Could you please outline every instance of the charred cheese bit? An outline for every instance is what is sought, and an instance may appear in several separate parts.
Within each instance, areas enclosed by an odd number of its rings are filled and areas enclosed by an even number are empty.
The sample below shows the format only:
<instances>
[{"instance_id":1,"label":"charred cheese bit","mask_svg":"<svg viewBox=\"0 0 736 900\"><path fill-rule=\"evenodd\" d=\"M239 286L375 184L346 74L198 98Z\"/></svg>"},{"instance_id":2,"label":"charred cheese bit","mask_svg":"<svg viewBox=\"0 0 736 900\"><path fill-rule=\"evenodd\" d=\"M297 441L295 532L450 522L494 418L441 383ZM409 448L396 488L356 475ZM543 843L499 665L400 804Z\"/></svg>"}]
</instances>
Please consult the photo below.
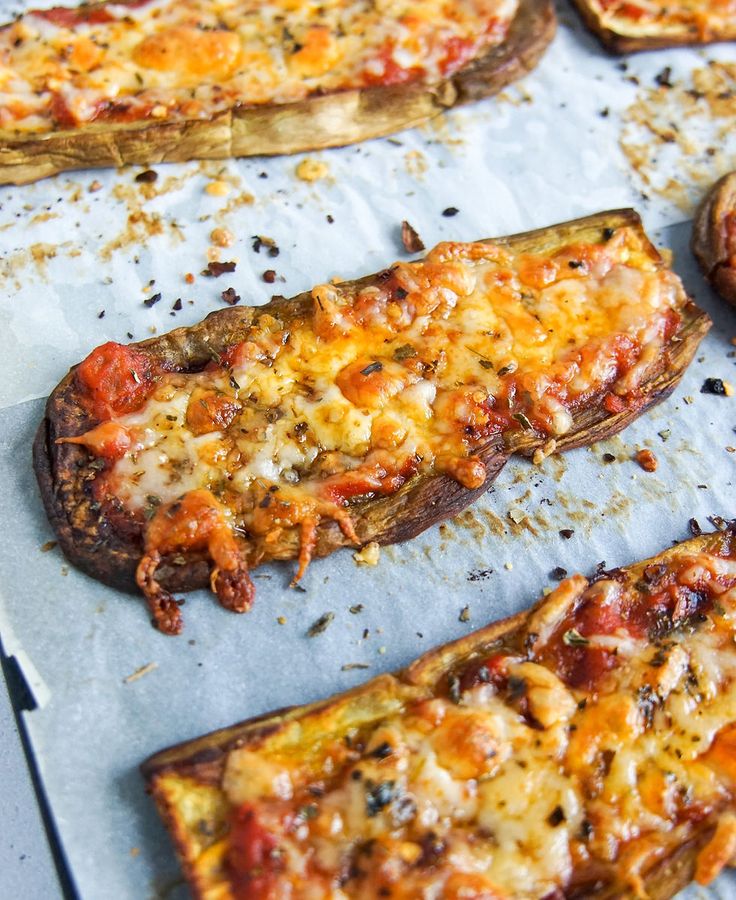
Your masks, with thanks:
<instances>
[{"instance_id":1,"label":"charred cheese bit","mask_svg":"<svg viewBox=\"0 0 736 900\"><path fill-rule=\"evenodd\" d=\"M383 0L378 4L359 0L336 0L320 4L307 0L269 0L260 4L244 0L124 0L73 9L59 7L28 12L0 32L3 102L0 111L0 127L29 132L77 127L91 121L137 121L153 118L204 119L242 105L290 103L326 93L413 81L439 82L504 40L519 0L470 0L449 6L444 0Z\"/></svg>"},{"instance_id":2,"label":"charred cheese bit","mask_svg":"<svg viewBox=\"0 0 736 900\"><path fill-rule=\"evenodd\" d=\"M148 602L157 626L166 633L175 634L181 630L181 616L175 600L156 581L156 571L163 556L179 552L205 551L215 564L210 576L210 585L224 607L234 612L246 612L253 602L254 588L245 563L243 551L238 545L226 511L208 490L196 490L188 493L179 501L160 507L153 517L146 532L145 553L137 567L136 580Z\"/></svg>"},{"instance_id":3,"label":"charred cheese bit","mask_svg":"<svg viewBox=\"0 0 736 900\"><path fill-rule=\"evenodd\" d=\"M663 348L679 326L686 296L677 276L665 269L636 230L624 227L595 241L567 245L551 255L514 254L510 249L489 243L437 245L422 261L396 264L367 285L321 285L313 290L314 310L293 322L258 313L238 344L223 348L203 372L159 372L142 351L109 343L90 354L76 374L90 412L108 423L71 439L110 461L94 480L98 499L112 498L134 517L160 515L191 492L208 492L241 535L249 560L272 558L275 545L286 537L299 547L298 581L318 544L320 522L337 522L346 543L360 543L351 518L351 504L395 493L416 474L444 474L471 491L484 487L488 463L504 454L506 437L522 431L546 444L572 430L578 408L616 398L618 413L639 402L639 386L659 363ZM540 616L561 615L587 585L580 577L560 585ZM610 658L611 635L596 635L601 666ZM540 621L534 630L543 645L556 621Z\"/></svg>"},{"instance_id":4,"label":"charred cheese bit","mask_svg":"<svg viewBox=\"0 0 736 900\"><path fill-rule=\"evenodd\" d=\"M228 754L222 787L232 808L231 860L222 875L237 900L259 894L263 871L253 867L259 841L265 841L280 864L266 867L271 896L297 895L305 883L325 897L486 898L588 896L594 883L614 894L646 895L649 870L718 822L711 839L698 855L696 879L707 885L736 854L736 771L733 764L736 726L736 531L718 537L709 551L681 555L647 569L590 584L573 580L538 610L522 632L507 638L513 646L491 645L485 655L454 662L453 668L405 699L403 709L330 736L331 709L344 721L341 700L292 721L271 747L267 734ZM557 644L579 657L594 652L593 637L635 635L655 621L658 635L641 643L636 653L619 656L582 688L570 685L572 671L566 659L551 652ZM375 696L354 696L358 717L372 706ZM685 619L675 607L687 591L691 601ZM671 669L658 682L655 675L671 659ZM243 817L254 837L243 843ZM677 713L682 702L689 704L687 718ZM697 594L689 587L698 572ZM542 623L542 636L531 631Z\"/></svg>"}]
</instances>

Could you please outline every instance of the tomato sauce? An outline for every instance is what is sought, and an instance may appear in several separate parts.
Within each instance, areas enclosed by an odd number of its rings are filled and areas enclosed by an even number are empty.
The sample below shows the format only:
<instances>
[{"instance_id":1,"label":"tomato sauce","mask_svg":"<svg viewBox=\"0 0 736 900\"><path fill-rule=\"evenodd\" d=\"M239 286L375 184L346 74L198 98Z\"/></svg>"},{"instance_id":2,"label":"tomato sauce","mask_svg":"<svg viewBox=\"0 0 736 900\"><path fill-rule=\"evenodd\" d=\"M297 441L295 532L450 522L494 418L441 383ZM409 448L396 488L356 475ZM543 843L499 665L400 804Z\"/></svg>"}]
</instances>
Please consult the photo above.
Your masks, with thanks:
<instances>
[{"instance_id":1,"label":"tomato sauce","mask_svg":"<svg viewBox=\"0 0 736 900\"><path fill-rule=\"evenodd\" d=\"M238 900L271 900L276 896L274 892L277 887L277 874L283 867L278 850L278 838L258 821L255 810L250 805L244 805L232 813L227 864L230 871L232 887Z\"/></svg>"},{"instance_id":2,"label":"tomato sauce","mask_svg":"<svg viewBox=\"0 0 736 900\"><path fill-rule=\"evenodd\" d=\"M113 342L108 342L95 349L77 368L76 377L82 388L82 396L93 416L101 420L132 412L140 408L153 390L155 379L155 372L147 355L133 348Z\"/></svg>"}]
</instances>

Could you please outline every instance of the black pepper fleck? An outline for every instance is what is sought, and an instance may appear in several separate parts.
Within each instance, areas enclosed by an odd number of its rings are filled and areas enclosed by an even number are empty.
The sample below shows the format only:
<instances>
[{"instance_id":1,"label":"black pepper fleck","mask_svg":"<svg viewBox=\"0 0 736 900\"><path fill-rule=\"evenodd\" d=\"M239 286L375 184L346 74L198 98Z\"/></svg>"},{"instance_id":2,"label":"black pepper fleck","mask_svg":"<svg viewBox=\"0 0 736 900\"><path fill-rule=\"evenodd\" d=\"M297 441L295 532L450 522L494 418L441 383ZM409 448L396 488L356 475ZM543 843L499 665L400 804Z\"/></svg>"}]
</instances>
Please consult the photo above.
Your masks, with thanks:
<instances>
[{"instance_id":1,"label":"black pepper fleck","mask_svg":"<svg viewBox=\"0 0 736 900\"><path fill-rule=\"evenodd\" d=\"M710 394L720 396L726 396L726 389L723 380L719 378L706 378L701 388L700 392L703 394Z\"/></svg>"}]
</instances>

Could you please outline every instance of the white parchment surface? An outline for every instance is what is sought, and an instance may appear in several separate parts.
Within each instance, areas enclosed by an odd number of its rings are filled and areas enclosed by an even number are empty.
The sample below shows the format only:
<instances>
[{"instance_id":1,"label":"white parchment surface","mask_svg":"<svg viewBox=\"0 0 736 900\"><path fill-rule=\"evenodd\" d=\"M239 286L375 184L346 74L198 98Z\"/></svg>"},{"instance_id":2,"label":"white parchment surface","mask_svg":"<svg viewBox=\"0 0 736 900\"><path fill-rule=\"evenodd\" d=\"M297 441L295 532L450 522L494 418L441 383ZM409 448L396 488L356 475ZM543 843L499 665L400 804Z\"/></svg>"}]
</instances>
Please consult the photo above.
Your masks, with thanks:
<instances>
[{"instance_id":1,"label":"white parchment surface","mask_svg":"<svg viewBox=\"0 0 736 900\"><path fill-rule=\"evenodd\" d=\"M44 783L77 887L84 899L180 897L175 856L136 770L140 761L159 748L280 706L316 699L405 664L425 650L527 606L537 598L554 567L591 572L597 563L624 565L687 537L690 517L708 529L708 516L734 517L736 399L700 394L706 376L735 381L736 314L709 291L689 255L688 207L643 183L619 147L626 111L666 66L673 82L712 60L736 62L736 46L677 51L631 57L625 71L577 26L568 6L560 6L563 27L537 72L502 97L450 114L435 125L356 147L311 156L329 167L326 179L307 184L293 175L300 158L160 166L158 181L144 186L133 180L138 171L73 173L23 188L0 188L0 327L3 333L4 375L0 389L0 513L2 568L0 626L6 650L20 658L41 706L26 718ZM675 268L716 324L676 394L617 438L535 466L511 460L490 493L457 520L383 553L378 568L358 568L348 550L311 566L300 591L288 590L289 566L263 567L256 575L258 602L246 617L226 613L205 593L187 597L185 635L167 638L150 628L142 601L107 588L69 567L57 549L41 550L54 537L43 513L30 464L30 444L43 410L42 400L69 367L103 340L139 339L196 321L222 305L219 292L232 285L247 303L265 302L275 290L288 296L338 274L349 277L377 270L402 254L398 225L407 218L429 246L446 237L467 240L519 231L626 204L639 207L656 240L675 251ZM218 226L234 234L233 246L219 249L219 260L238 262L235 272L215 280L202 277ZM653 449L661 463L655 474L644 473L630 458L641 447ZM736 167L725 139L702 165ZM253 235L272 237L281 252L275 257L253 251ZM327 610L336 616L324 634L308 639L307 628ZM722 877L711 895L735 896L736 879ZM681 161L675 152L662 162L676 181ZM229 186L226 196L205 192L214 180ZM261 279L267 268L278 273L274 286ZM341 669L349 663L367 664L367 671ZM149 308L143 301L159 292L162 298ZM458 621L467 604L471 621ZM146 675L125 681L144 666ZM573 528L569 541L558 533Z\"/></svg>"}]
</instances>

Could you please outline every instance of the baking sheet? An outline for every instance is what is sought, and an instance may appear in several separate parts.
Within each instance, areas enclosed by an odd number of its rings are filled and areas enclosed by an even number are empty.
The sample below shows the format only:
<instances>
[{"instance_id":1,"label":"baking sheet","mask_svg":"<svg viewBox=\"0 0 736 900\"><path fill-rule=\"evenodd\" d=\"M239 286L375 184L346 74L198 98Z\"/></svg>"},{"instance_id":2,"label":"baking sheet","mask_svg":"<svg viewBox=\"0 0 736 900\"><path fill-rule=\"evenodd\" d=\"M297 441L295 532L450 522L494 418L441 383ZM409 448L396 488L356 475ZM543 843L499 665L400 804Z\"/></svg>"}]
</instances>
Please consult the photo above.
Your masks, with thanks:
<instances>
[{"instance_id":1,"label":"baking sheet","mask_svg":"<svg viewBox=\"0 0 736 900\"><path fill-rule=\"evenodd\" d=\"M686 537L691 516L707 529L709 516L734 516L736 399L700 394L706 376L735 381L736 314L707 289L688 252L689 225L668 226L688 212L655 192L647 202L618 144L623 113L666 64L686 73L709 58L736 59L735 47L636 56L625 73L587 37L563 29L539 71L499 102L490 101L447 117L437 126L315 157L328 163L330 178L307 185L292 175L299 158L161 167L153 189L135 184L134 171L63 176L23 189L0 189L2 261L0 310L9 375L4 379L0 423L0 526L3 530L0 627L7 652L17 655L41 707L25 718L78 891L83 898L185 897L172 851L137 772L138 762L158 748L279 706L313 700L404 665L423 651L531 604L556 566L589 572L600 562L623 565ZM675 268L716 324L674 396L613 440L534 465L510 461L491 492L460 517L402 546L384 549L378 568L359 568L348 550L312 565L300 591L289 590L290 566L265 567L256 573L257 602L247 617L226 613L204 592L187 596L184 636L168 639L149 627L142 602L100 585L68 566L57 549L43 550L53 536L38 499L28 451L48 391L69 365L102 340L144 336L198 319L221 304L218 293L231 284L247 301L265 300L274 289L259 277L269 267L286 279L275 287L287 296L338 273L348 277L379 269L399 254L398 224L407 217L429 245L446 236L467 239L516 231L634 202L643 211L656 239L675 250ZM239 260L235 274L186 286L182 275L205 267L211 229L227 225L238 240L219 257ZM645 474L630 458L641 446L653 449L660 463L657 473ZM251 249L253 234L272 236L281 248L278 258ZM324 634L308 639L307 628L327 610L336 616ZM203 190L215 178L233 183L229 197L214 197ZM723 877L711 896L734 896L736 879ZM142 299L160 291L163 299L148 309ZM181 295L184 309L171 317L171 305ZM450 219L440 213L450 205L461 211ZM625 81L636 70L640 85ZM355 662L371 668L342 670ZM458 619L467 604L471 620ZM558 533L573 528L569 541Z\"/></svg>"}]
</instances>

